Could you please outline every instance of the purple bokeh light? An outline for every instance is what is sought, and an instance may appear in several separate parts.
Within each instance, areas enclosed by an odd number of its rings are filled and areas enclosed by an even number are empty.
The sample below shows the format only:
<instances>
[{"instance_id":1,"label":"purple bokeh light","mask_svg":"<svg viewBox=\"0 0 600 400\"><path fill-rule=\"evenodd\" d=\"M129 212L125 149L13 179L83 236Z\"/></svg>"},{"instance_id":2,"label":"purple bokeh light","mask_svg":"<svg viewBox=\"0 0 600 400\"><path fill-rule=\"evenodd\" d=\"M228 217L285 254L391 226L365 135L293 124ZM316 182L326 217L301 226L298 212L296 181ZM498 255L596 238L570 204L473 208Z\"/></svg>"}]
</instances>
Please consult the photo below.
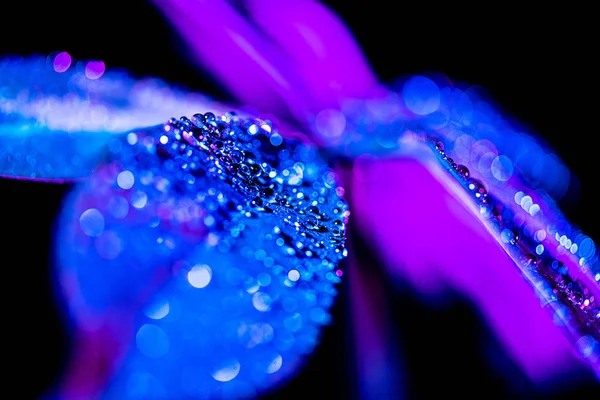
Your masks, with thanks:
<instances>
[{"instance_id":1,"label":"purple bokeh light","mask_svg":"<svg viewBox=\"0 0 600 400\"><path fill-rule=\"evenodd\" d=\"M105 63L102 61L91 61L86 64L85 69L85 75L88 79L95 80L101 77L104 73L106 69Z\"/></svg>"},{"instance_id":2,"label":"purple bokeh light","mask_svg":"<svg viewBox=\"0 0 600 400\"><path fill-rule=\"evenodd\" d=\"M56 72L61 73L65 72L70 68L72 61L72 59L69 53L65 52L61 52L54 57L53 63L53 67Z\"/></svg>"}]
</instances>

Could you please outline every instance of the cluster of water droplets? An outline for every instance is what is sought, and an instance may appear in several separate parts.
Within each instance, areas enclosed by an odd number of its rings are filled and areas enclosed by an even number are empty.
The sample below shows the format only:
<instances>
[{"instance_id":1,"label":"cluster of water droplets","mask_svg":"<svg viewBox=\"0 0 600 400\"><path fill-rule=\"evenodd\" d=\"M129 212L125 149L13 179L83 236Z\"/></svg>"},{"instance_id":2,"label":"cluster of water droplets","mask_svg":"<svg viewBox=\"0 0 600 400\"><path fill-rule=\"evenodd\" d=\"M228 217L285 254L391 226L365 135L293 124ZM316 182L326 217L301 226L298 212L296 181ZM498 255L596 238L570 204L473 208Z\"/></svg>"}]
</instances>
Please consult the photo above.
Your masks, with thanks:
<instances>
[{"instance_id":1,"label":"cluster of water droplets","mask_svg":"<svg viewBox=\"0 0 600 400\"><path fill-rule=\"evenodd\" d=\"M579 352L593 364L596 372L600 372L600 307L597 302L600 289L598 282L600 275L594 272L597 268L597 259L584 247L595 246L586 235L573 235L583 247L559 233L566 228L564 218L559 214L554 215L554 203L549 198L530 190L531 195L527 196L523 191L518 191L512 196L512 189L519 183L513 180L511 186L493 195L489 193L482 182L472 177L467 167L457 163L445 152L443 143L425 134L421 135L433 150L442 164L470 194L473 200L479 208L482 218L498 237L510 256L515 260L527 279L534 285L538 295L545 306L553 311L556 324L565 328L574 341ZM585 257L589 256L591 263L583 257L577 255L580 249L585 252Z\"/></svg>"},{"instance_id":2,"label":"cluster of water droplets","mask_svg":"<svg viewBox=\"0 0 600 400\"><path fill-rule=\"evenodd\" d=\"M344 232L344 219L350 214L342 201L333 202L327 201L326 194L332 191L339 196L343 195L343 188L337 187L335 171L330 170L318 180L314 179L324 172L313 162L318 157L316 148L306 145L296 148L284 145L284 139L272 126L270 121L241 119L231 112L219 119L213 113L195 114L192 118L171 119L165 126L165 146L169 141L169 134L173 140L170 145L159 148L170 158L179 164L183 171L189 170L218 177L250 199L248 204L252 210L246 213L250 216L257 212L278 214L314 245L313 252L325 246L325 242L340 243Z\"/></svg>"},{"instance_id":3,"label":"cluster of water droplets","mask_svg":"<svg viewBox=\"0 0 600 400\"><path fill-rule=\"evenodd\" d=\"M168 120L166 124L129 133L108 143L107 160L68 197L61 218L57 246L61 281L72 313L82 327L112 326L117 312L134 315L134 332L123 332L119 340L134 343L121 367L114 366L114 378L104 398L188 398L251 397L295 373L318 342L321 327L331 322L330 311L342 273L337 264L346 256L344 231L349 212L334 171L321 159L313 146L283 138L269 120L240 118L231 113L220 117L208 113Z\"/></svg>"}]
</instances>

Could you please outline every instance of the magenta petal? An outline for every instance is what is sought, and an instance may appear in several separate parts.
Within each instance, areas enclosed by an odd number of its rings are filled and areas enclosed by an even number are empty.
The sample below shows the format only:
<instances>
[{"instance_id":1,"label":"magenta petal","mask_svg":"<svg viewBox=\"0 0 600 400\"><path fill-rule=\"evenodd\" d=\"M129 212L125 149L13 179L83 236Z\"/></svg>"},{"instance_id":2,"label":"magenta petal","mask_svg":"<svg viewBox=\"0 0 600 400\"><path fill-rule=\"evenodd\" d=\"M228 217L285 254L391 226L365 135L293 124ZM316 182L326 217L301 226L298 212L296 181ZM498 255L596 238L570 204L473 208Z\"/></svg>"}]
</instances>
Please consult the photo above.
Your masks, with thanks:
<instances>
[{"instance_id":1,"label":"magenta petal","mask_svg":"<svg viewBox=\"0 0 600 400\"><path fill-rule=\"evenodd\" d=\"M337 104L346 97L363 97L377 84L377 80L357 44L345 25L336 15L319 2L309 1L248 0L246 3L255 22L276 42L286 51L293 60L316 103L311 104L316 108L323 108Z\"/></svg>"},{"instance_id":2,"label":"magenta petal","mask_svg":"<svg viewBox=\"0 0 600 400\"><path fill-rule=\"evenodd\" d=\"M293 73L294 67L287 58L233 8L225 1L220 0L202 1L178 0L154 0L155 4L163 11L191 49L194 59L216 77L220 83L246 105L251 105L260 112L275 113L281 117L289 115L289 109L297 109L302 103L302 86L296 82Z\"/></svg>"}]
</instances>

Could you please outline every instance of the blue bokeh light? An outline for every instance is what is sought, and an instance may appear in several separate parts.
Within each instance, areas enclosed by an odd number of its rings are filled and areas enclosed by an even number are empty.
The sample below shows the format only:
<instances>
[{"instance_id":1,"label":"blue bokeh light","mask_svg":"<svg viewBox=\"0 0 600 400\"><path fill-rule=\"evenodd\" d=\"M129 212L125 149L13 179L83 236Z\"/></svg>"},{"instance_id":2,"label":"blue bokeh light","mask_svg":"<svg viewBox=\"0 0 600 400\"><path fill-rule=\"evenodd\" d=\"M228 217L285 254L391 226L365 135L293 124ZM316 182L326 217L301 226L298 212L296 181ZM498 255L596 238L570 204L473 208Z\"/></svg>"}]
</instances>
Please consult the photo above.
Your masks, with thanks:
<instances>
[{"instance_id":1,"label":"blue bokeh light","mask_svg":"<svg viewBox=\"0 0 600 400\"><path fill-rule=\"evenodd\" d=\"M404 85L402 91L402 95L407 108L414 113L421 116L434 113L440 107L440 90L436 83L427 77L421 76L416 76L409 79Z\"/></svg>"}]
</instances>

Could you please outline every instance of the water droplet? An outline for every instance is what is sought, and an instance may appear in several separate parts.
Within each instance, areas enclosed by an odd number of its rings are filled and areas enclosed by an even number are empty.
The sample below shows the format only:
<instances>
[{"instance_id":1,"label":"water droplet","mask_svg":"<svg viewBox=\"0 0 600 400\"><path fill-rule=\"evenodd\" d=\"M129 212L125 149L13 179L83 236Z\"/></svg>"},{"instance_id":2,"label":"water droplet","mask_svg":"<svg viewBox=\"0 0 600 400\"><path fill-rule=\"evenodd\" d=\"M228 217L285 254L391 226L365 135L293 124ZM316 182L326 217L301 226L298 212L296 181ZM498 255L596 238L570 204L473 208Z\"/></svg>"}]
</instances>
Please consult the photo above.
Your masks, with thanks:
<instances>
[{"instance_id":1,"label":"water droplet","mask_svg":"<svg viewBox=\"0 0 600 400\"><path fill-rule=\"evenodd\" d=\"M536 255L530 254L528 253L523 256L523 263L525 266L532 265L537 265L539 261L538 257L534 256Z\"/></svg>"},{"instance_id":2,"label":"water droplet","mask_svg":"<svg viewBox=\"0 0 600 400\"><path fill-rule=\"evenodd\" d=\"M205 123L209 123L216 122L216 115L211 112L206 112L203 116L203 120Z\"/></svg>"},{"instance_id":3,"label":"water droplet","mask_svg":"<svg viewBox=\"0 0 600 400\"><path fill-rule=\"evenodd\" d=\"M182 127L187 130L191 129L193 125L193 123L190 119L185 116L182 116L179 120L181 124Z\"/></svg>"},{"instance_id":4,"label":"water droplet","mask_svg":"<svg viewBox=\"0 0 600 400\"><path fill-rule=\"evenodd\" d=\"M236 149L233 149L229 154L229 155L234 163L239 163L243 162L244 158L244 154L240 151Z\"/></svg>"},{"instance_id":5,"label":"water droplet","mask_svg":"<svg viewBox=\"0 0 600 400\"><path fill-rule=\"evenodd\" d=\"M203 126L204 128L204 115L200 113L196 113L198 114L194 114L191 118L192 123L198 127L202 128Z\"/></svg>"},{"instance_id":6,"label":"water droplet","mask_svg":"<svg viewBox=\"0 0 600 400\"><path fill-rule=\"evenodd\" d=\"M468 178L470 174L470 173L469 169L466 166L462 165L457 165L455 169L458 175L463 176L461 177Z\"/></svg>"},{"instance_id":7,"label":"water droplet","mask_svg":"<svg viewBox=\"0 0 600 400\"><path fill-rule=\"evenodd\" d=\"M261 207L263 206L263 202L261 198L259 197L255 197L250 203L251 207L255 208L257 207Z\"/></svg>"},{"instance_id":8,"label":"water droplet","mask_svg":"<svg viewBox=\"0 0 600 400\"><path fill-rule=\"evenodd\" d=\"M485 188L482 183L476 180L472 179L468 182L468 187L471 192L473 192L478 199L483 199L487 196L487 192Z\"/></svg>"},{"instance_id":9,"label":"water droplet","mask_svg":"<svg viewBox=\"0 0 600 400\"><path fill-rule=\"evenodd\" d=\"M515 244L517 243L519 239L519 235L517 231L515 230L508 229L504 229L501 233L501 240L505 243Z\"/></svg>"},{"instance_id":10,"label":"water droplet","mask_svg":"<svg viewBox=\"0 0 600 400\"><path fill-rule=\"evenodd\" d=\"M480 206L480 215L481 215L486 218L489 218L493 216L493 206L489 204L485 203L481 205Z\"/></svg>"},{"instance_id":11,"label":"water droplet","mask_svg":"<svg viewBox=\"0 0 600 400\"><path fill-rule=\"evenodd\" d=\"M319 227L319 222L316 217L310 215L306 217L306 224L309 229L318 229Z\"/></svg>"}]
</instances>

